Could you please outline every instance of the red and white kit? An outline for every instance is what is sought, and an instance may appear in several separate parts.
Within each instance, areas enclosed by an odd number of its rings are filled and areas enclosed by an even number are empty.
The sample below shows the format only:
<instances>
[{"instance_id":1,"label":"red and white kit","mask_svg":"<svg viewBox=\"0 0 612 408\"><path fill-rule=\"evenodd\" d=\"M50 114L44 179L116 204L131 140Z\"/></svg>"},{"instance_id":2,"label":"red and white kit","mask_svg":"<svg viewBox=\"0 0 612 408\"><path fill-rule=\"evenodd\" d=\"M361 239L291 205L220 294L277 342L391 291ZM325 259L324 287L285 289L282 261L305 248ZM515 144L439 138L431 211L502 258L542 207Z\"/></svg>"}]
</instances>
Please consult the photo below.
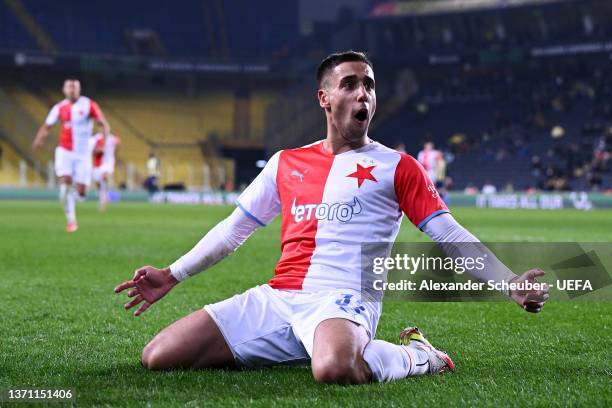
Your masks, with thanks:
<instances>
[{"instance_id":1,"label":"red and white kit","mask_svg":"<svg viewBox=\"0 0 612 408\"><path fill-rule=\"evenodd\" d=\"M274 155L260 174L238 199L237 204L247 215L262 226L282 213L281 246L282 253L270 283L252 289L206 308L221 330L237 361L245 365L306 361L312 354L314 332L320 322L330 318L344 318L362 325L373 339L381 310L381 302L364 302L361 298L361 244L369 242L393 242L399 232L403 212L418 229L435 216L448 211L424 169L411 157L375 142L337 155L327 153L321 141L301 148L282 151ZM381 246L381 253L372 256L387 256L386 249Z\"/></svg>"},{"instance_id":2,"label":"red and white kit","mask_svg":"<svg viewBox=\"0 0 612 408\"><path fill-rule=\"evenodd\" d=\"M96 182L100 182L103 178L104 174L111 175L114 171L116 161L115 154L117 148L120 143L120 139L116 136L110 133L106 139L102 133L95 134L91 140L93 155L93 180Z\"/></svg>"},{"instance_id":3,"label":"red and white kit","mask_svg":"<svg viewBox=\"0 0 612 408\"><path fill-rule=\"evenodd\" d=\"M61 125L59 144L55 150L55 169L57 177L71 176L74 182L87 185L90 183L91 173L91 158L90 141L93 131L93 119L98 119L101 115L98 105L89 98L81 96L74 103L66 99L53 106L44 122L50 127L60 121Z\"/></svg>"},{"instance_id":4,"label":"red and white kit","mask_svg":"<svg viewBox=\"0 0 612 408\"><path fill-rule=\"evenodd\" d=\"M374 142L358 149L335 155L326 152L321 141L310 146L276 153L258 177L237 200L238 207L265 225L282 211L281 257L275 270L275 275L268 284L275 289L292 289L312 291L342 288L360 290L361 276L361 244L365 242L393 242L399 231L403 211L415 226L420 228L431 218L448 210L421 166L411 157Z\"/></svg>"}]
</instances>

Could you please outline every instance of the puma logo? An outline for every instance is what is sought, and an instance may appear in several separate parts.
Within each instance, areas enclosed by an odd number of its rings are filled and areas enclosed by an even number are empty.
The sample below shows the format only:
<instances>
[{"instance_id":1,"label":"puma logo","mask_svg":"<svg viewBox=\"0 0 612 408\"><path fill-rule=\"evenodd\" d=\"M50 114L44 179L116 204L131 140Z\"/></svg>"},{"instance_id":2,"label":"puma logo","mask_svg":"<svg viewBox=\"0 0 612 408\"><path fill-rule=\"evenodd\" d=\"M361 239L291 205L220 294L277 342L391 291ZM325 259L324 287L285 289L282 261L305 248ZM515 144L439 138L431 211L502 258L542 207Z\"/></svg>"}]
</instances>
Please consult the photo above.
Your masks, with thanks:
<instances>
[{"instance_id":1,"label":"puma logo","mask_svg":"<svg viewBox=\"0 0 612 408\"><path fill-rule=\"evenodd\" d=\"M296 170L292 170L292 171L290 175L296 177L298 177L300 180L300 182L303 182L304 174L303 174Z\"/></svg>"}]
</instances>

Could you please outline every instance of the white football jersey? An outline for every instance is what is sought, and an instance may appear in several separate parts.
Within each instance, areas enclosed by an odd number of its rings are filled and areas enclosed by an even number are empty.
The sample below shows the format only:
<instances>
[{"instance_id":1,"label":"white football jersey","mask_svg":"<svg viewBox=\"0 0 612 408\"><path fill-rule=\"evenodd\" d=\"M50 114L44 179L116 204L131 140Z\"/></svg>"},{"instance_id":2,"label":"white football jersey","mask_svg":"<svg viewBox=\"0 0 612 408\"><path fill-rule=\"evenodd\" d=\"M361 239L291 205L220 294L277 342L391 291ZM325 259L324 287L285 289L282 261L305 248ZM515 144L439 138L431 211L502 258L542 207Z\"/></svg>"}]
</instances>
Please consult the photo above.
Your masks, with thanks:
<instances>
[{"instance_id":1,"label":"white football jersey","mask_svg":"<svg viewBox=\"0 0 612 408\"><path fill-rule=\"evenodd\" d=\"M350 289L359 291L361 286L362 244L372 242L393 242L398 234L403 212L418 229L437 215L448 211L422 166L410 156L374 142L357 149L334 155L324 150L323 141L300 148L280 151L273 156L259 175L237 200L237 206L263 226L282 213L281 247L282 253L275 270L275 274L269 283L273 288L312 291L335 289ZM384 244L376 256L388 256Z\"/></svg>"},{"instance_id":2,"label":"white football jersey","mask_svg":"<svg viewBox=\"0 0 612 408\"><path fill-rule=\"evenodd\" d=\"M90 154L90 139L93 133L93 123L92 119L97 119L101 117L101 112L97 104L92 100L81 95L74 103L67 99L65 99L52 107L45 121L47 125L51 126L60 121L61 125L59 147L72 152L74 155L85 157Z\"/></svg>"}]
</instances>

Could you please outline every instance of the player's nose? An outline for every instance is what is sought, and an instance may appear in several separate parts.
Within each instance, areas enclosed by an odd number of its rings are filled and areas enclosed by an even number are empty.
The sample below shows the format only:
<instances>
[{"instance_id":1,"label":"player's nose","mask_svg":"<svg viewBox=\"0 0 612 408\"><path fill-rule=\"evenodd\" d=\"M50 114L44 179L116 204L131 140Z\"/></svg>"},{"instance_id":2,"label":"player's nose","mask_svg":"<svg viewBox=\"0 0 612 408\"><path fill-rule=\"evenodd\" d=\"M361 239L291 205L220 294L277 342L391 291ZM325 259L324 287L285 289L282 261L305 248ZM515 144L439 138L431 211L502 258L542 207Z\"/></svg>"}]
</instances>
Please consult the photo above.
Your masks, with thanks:
<instances>
[{"instance_id":1,"label":"player's nose","mask_svg":"<svg viewBox=\"0 0 612 408\"><path fill-rule=\"evenodd\" d=\"M357 91L358 93L357 95L359 103L360 102L364 102L368 100L368 93L364 85L365 84L360 84L360 85Z\"/></svg>"}]
</instances>

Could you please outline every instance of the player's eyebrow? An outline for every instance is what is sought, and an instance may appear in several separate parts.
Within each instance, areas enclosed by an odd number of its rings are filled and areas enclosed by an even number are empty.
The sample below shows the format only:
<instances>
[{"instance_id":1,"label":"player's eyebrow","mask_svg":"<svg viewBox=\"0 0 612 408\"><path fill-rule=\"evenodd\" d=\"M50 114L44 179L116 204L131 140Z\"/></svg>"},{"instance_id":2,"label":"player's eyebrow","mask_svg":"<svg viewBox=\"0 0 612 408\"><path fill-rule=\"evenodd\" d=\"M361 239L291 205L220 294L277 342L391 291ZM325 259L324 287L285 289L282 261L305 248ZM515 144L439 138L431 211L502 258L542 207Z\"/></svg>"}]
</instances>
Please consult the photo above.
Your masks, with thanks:
<instances>
[{"instance_id":1,"label":"player's eyebrow","mask_svg":"<svg viewBox=\"0 0 612 408\"><path fill-rule=\"evenodd\" d=\"M353 75L348 75L342 78L341 79L339 85L341 86L347 83L355 81L359 79L357 75L355 74L351 74ZM369 76L365 75L363 81L364 83L373 87L375 84L375 80Z\"/></svg>"},{"instance_id":2,"label":"player's eyebrow","mask_svg":"<svg viewBox=\"0 0 612 408\"><path fill-rule=\"evenodd\" d=\"M355 81L357 79L357 75L353 74L352 75L348 75L342 78L341 79L339 83L341 85L343 85L347 83Z\"/></svg>"}]
</instances>

